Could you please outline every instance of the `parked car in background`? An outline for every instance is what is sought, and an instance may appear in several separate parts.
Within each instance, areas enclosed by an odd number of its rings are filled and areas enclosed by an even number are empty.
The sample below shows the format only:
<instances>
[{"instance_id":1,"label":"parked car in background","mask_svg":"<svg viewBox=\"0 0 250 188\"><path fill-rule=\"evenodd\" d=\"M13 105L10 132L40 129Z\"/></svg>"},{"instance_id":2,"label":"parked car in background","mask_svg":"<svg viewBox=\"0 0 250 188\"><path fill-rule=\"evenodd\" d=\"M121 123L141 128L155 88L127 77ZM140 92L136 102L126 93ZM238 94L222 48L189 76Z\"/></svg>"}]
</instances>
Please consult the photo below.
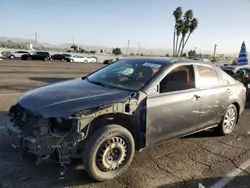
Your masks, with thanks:
<instances>
[{"instance_id":1,"label":"parked car in background","mask_svg":"<svg viewBox=\"0 0 250 188\"><path fill-rule=\"evenodd\" d=\"M96 59L92 57L88 57L79 55L73 55L75 56L68 57L65 59L69 62L73 62L82 63L95 63L96 61Z\"/></svg>"},{"instance_id":2,"label":"parked car in background","mask_svg":"<svg viewBox=\"0 0 250 188\"><path fill-rule=\"evenodd\" d=\"M9 51L5 51L1 52L1 55L6 58L10 56L9 55L13 52Z\"/></svg>"},{"instance_id":3,"label":"parked car in background","mask_svg":"<svg viewBox=\"0 0 250 188\"><path fill-rule=\"evenodd\" d=\"M103 61L103 64L111 64L119 60L119 58L114 58L116 59L107 59Z\"/></svg>"},{"instance_id":4,"label":"parked car in background","mask_svg":"<svg viewBox=\"0 0 250 188\"><path fill-rule=\"evenodd\" d=\"M91 57L87 57L89 63L97 63L98 62L98 58L94 56L89 56Z\"/></svg>"},{"instance_id":5,"label":"parked car in background","mask_svg":"<svg viewBox=\"0 0 250 188\"><path fill-rule=\"evenodd\" d=\"M246 65L238 67L234 75L234 78L239 81L242 82L247 89L247 95L249 98L250 94L250 67L249 65Z\"/></svg>"},{"instance_id":6,"label":"parked car in background","mask_svg":"<svg viewBox=\"0 0 250 188\"><path fill-rule=\"evenodd\" d=\"M23 60L44 60L42 61L50 60L51 58L50 54L48 53L50 52L37 51L35 52L34 52L27 54L22 55L21 58Z\"/></svg>"},{"instance_id":7,"label":"parked car in background","mask_svg":"<svg viewBox=\"0 0 250 188\"><path fill-rule=\"evenodd\" d=\"M99 181L110 180L124 173L131 163L136 149L140 151L145 148L174 138L178 138L211 128L214 128L221 135L231 134L244 111L246 99L246 89L243 84L237 81L217 67L207 63L182 59L166 58L125 58L102 68L84 77L45 86L28 91L20 97L15 105L9 109L9 120L6 119L7 132L11 135L17 137L21 146L20 150L25 150L38 156L38 163L43 160L50 159L63 164L70 163L72 157L78 157L82 158L84 168L91 177Z\"/></svg>"},{"instance_id":8,"label":"parked car in background","mask_svg":"<svg viewBox=\"0 0 250 188\"><path fill-rule=\"evenodd\" d=\"M17 51L10 53L8 56L10 59L21 58L21 56L25 54L29 54L29 52L27 51Z\"/></svg>"},{"instance_id":9,"label":"parked car in background","mask_svg":"<svg viewBox=\"0 0 250 188\"><path fill-rule=\"evenodd\" d=\"M54 60L62 60L60 61L68 60L66 59L70 57L73 55L69 54L55 54L51 56L51 59Z\"/></svg>"},{"instance_id":10,"label":"parked car in background","mask_svg":"<svg viewBox=\"0 0 250 188\"><path fill-rule=\"evenodd\" d=\"M234 77L234 76L236 72L239 67L237 66L233 66L223 65L225 66L221 66L220 68L229 75L233 77Z\"/></svg>"}]
</instances>

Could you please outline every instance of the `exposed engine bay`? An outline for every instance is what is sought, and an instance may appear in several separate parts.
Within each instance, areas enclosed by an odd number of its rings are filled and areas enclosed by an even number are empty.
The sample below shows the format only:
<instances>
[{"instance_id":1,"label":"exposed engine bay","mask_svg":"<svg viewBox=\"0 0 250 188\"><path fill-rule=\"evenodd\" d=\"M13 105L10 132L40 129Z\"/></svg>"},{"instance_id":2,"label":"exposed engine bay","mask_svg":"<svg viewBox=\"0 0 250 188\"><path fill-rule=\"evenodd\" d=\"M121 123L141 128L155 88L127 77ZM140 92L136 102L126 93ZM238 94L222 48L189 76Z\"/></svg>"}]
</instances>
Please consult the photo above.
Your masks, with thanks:
<instances>
[{"instance_id":1,"label":"exposed engine bay","mask_svg":"<svg viewBox=\"0 0 250 188\"><path fill-rule=\"evenodd\" d=\"M82 140L82 135L79 131L79 125L77 119L67 119L51 118L45 119L40 115L30 111L17 104L9 109L10 121L13 122L13 126L18 130L19 146L24 150L34 154L38 156L37 164L39 163L44 159L50 159L56 162L63 163L70 163L70 156L75 154L74 148L79 140ZM10 135L12 133L9 131Z\"/></svg>"},{"instance_id":2,"label":"exposed engine bay","mask_svg":"<svg viewBox=\"0 0 250 188\"><path fill-rule=\"evenodd\" d=\"M22 151L24 150L37 156L37 164L44 160L48 160L62 164L67 164L71 163L71 159L76 156L81 147L78 147L81 145L88 135L92 120L100 116L104 116L110 114L121 113L129 115L133 115L138 105L138 99L132 98L123 102L96 108L96 109L80 111L68 118L45 118L41 115L24 108L18 104L12 106L9 111L9 121L6 125L7 129L9 135L15 135L17 138L17 145L22 157Z\"/></svg>"}]
</instances>

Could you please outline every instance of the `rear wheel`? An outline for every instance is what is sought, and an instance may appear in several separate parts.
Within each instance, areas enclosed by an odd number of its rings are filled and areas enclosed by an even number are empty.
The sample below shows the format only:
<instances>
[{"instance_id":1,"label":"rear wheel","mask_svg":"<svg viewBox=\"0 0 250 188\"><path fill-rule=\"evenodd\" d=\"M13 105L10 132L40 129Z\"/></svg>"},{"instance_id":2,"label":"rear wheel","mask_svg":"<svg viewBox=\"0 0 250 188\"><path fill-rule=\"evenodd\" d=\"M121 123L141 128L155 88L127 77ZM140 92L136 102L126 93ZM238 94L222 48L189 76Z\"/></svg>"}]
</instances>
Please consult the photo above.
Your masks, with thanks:
<instances>
[{"instance_id":1,"label":"rear wheel","mask_svg":"<svg viewBox=\"0 0 250 188\"><path fill-rule=\"evenodd\" d=\"M16 56L12 55L11 54L10 59L14 59L15 57Z\"/></svg>"},{"instance_id":2,"label":"rear wheel","mask_svg":"<svg viewBox=\"0 0 250 188\"><path fill-rule=\"evenodd\" d=\"M112 179L117 177L121 175L129 166L132 161L134 155L135 147L134 140L132 134L125 128L118 125L108 125L101 128L92 134L86 144L86 148L84 149L83 156L83 164L88 174L93 178L98 181L103 181Z\"/></svg>"},{"instance_id":3,"label":"rear wheel","mask_svg":"<svg viewBox=\"0 0 250 188\"><path fill-rule=\"evenodd\" d=\"M88 63L87 59L86 61L85 59L84 63Z\"/></svg>"},{"instance_id":4,"label":"rear wheel","mask_svg":"<svg viewBox=\"0 0 250 188\"><path fill-rule=\"evenodd\" d=\"M231 104L226 110L225 114L217 129L218 129L219 134L223 136L228 134L232 133L235 127L237 120L238 115L237 108L236 109L235 105Z\"/></svg>"}]
</instances>

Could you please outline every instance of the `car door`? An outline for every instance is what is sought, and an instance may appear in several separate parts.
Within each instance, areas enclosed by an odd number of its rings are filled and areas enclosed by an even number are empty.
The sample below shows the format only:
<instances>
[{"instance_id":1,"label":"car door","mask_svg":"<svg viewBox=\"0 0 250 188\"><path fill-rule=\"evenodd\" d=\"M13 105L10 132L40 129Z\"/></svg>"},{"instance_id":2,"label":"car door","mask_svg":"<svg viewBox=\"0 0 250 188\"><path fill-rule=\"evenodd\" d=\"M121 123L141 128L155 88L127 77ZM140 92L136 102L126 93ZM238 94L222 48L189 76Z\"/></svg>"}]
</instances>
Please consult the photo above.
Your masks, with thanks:
<instances>
[{"instance_id":1,"label":"car door","mask_svg":"<svg viewBox=\"0 0 250 188\"><path fill-rule=\"evenodd\" d=\"M149 95L146 102L147 108L146 122L147 126L146 137L147 137L146 144L150 145L154 143L158 143L171 138L180 137L187 134L191 133L197 130L198 119L201 101L196 91L195 80L195 74L194 69L192 64L184 65L173 68L159 83L158 87L157 92L153 93Z\"/></svg>"},{"instance_id":2,"label":"car door","mask_svg":"<svg viewBox=\"0 0 250 188\"><path fill-rule=\"evenodd\" d=\"M197 78L197 84L198 94L201 98L201 104L200 115L198 125L198 130L200 130L211 126L215 126L220 122L223 115L230 102L231 91L230 87L230 83L223 79L219 72L211 66L209 65L195 65L196 72Z\"/></svg>"},{"instance_id":3,"label":"car door","mask_svg":"<svg viewBox=\"0 0 250 188\"><path fill-rule=\"evenodd\" d=\"M20 58L21 56L22 55L23 55L22 51L17 51L16 53L15 51L15 56L16 58Z\"/></svg>"},{"instance_id":4,"label":"car door","mask_svg":"<svg viewBox=\"0 0 250 188\"><path fill-rule=\"evenodd\" d=\"M39 52L36 52L32 53L31 57L33 60L37 60L38 55L39 57Z\"/></svg>"}]
</instances>

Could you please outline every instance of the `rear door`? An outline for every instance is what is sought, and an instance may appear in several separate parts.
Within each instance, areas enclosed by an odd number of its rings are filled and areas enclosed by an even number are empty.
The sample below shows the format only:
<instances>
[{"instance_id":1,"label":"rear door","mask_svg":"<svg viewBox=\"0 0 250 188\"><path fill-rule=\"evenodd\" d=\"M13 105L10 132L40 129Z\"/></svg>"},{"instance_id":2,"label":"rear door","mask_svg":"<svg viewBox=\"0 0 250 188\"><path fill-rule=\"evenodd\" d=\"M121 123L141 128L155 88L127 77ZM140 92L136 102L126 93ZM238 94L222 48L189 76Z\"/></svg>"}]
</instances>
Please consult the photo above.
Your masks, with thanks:
<instances>
[{"instance_id":1,"label":"rear door","mask_svg":"<svg viewBox=\"0 0 250 188\"><path fill-rule=\"evenodd\" d=\"M196 68L197 78L197 87L199 91L198 95L201 97L201 104L200 115L198 125L198 130L203 129L212 126L216 125L220 122L223 115L230 102L230 97L232 93L232 91L230 87L230 83L223 79L219 72L211 66L207 65L196 65L195 68Z\"/></svg>"},{"instance_id":2,"label":"rear door","mask_svg":"<svg viewBox=\"0 0 250 188\"><path fill-rule=\"evenodd\" d=\"M146 139L147 145L149 145L160 142L171 138L183 136L184 135L196 131L198 122L201 100L197 94L195 86L195 77L194 72L193 65L182 65L184 66L179 66L170 71L159 83L159 93L155 93L148 96L147 101L147 129L146 134L147 140Z\"/></svg>"}]
</instances>

